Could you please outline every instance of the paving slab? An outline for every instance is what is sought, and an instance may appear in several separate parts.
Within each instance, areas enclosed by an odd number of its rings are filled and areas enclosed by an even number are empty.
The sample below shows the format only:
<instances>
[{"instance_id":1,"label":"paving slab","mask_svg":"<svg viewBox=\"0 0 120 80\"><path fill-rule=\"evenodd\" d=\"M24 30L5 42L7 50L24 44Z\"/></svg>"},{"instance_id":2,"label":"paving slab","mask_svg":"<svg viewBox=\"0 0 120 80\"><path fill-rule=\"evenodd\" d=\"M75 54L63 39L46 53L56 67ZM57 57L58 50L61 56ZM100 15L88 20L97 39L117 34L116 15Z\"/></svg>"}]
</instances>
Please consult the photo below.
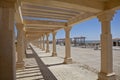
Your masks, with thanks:
<instances>
[{"instance_id":1,"label":"paving slab","mask_svg":"<svg viewBox=\"0 0 120 80\"><path fill-rule=\"evenodd\" d=\"M70 64L63 64L64 58L62 56L54 57L50 56L52 55L52 52L48 53L45 53L45 51L42 51L38 48L32 45L33 49L29 48L27 51L27 55L26 56L27 58L25 60L25 69L23 70L17 70L17 80L97 80L97 74L81 66L76 63Z\"/></svg>"}]
</instances>

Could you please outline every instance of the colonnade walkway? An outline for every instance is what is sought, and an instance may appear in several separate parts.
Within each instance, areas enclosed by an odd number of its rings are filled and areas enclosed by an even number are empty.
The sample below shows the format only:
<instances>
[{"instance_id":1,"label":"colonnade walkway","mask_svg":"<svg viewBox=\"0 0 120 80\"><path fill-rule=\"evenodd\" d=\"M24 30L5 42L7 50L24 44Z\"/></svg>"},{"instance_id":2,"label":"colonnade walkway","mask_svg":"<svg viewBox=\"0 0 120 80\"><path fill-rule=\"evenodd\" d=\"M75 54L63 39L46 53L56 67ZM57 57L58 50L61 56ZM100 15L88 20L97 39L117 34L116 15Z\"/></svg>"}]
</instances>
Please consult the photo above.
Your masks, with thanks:
<instances>
[{"instance_id":1,"label":"colonnade walkway","mask_svg":"<svg viewBox=\"0 0 120 80\"><path fill-rule=\"evenodd\" d=\"M60 56L56 57L52 57L51 54L52 56L51 50L50 53L45 53L47 52L43 51L37 47L33 45L30 46L32 47L28 47L26 53L26 57L28 58L25 58L25 69L23 70L17 70L17 80L96 80L97 78L97 74L82 67L78 66L79 65L72 63L74 64L63 64L64 59L61 57Z\"/></svg>"}]
</instances>

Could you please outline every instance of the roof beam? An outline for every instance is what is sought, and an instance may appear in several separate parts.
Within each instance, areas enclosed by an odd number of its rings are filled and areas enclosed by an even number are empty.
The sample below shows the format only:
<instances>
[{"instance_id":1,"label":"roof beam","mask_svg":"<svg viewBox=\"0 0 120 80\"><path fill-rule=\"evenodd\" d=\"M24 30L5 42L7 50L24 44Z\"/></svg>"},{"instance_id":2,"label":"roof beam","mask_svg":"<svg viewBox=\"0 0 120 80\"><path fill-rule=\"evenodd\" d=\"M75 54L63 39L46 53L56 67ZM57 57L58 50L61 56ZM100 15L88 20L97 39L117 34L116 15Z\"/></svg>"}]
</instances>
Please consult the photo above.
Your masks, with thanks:
<instances>
[{"instance_id":1,"label":"roof beam","mask_svg":"<svg viewBox=\"0 0 120 80\"><path fill-rule=\"evenodd\" d=\"M66 26L66 23L65 22L61 22L49 21L36 20L24 20L24 23L28 25L28 24L30 25L37 26L35 25L41 26L45 26L43 25L48 26L62 26L62 27Z\"/></svg>"},{"instance_id":2,"label":"roof beam","mask_svg":"<svg viewBox=\"0 0 120 80\"><path fill-rule=\"evenodd\" d=\"M22 0L23 2L30 3L41 4L39 5L47 6L60 7L64 9L67 8L65 9L70 9L79 10L77 11L81 10L90 12L94 12L94 13L102 11L104 8L104 2L95 0ZM90 4L91 3L93 4Z\"/></svg>"},{"instance_id":3,"label":"roof beam","mask_svg":"<svg viewBox=\"0 0 120 80\"><path fill-rule=\"evenodd\" d=\"M52 32L54 30L45 29L43 30L44 29L39 29L31 28L33 29L29 28L26 28L26 31L31 32Z\"/></svg>"},{"instance_id":4,"label":"roof beam","mask_svg":"<svg viewBox=\"0 0 120 80\"><path fill-rule=\"evenodd\" d=\"M76 13L64 12L66 11L62 12L64 11L54 10L46 9L40 8L36 8L30 7L32 8L28 7L22 7L22 10L30 11L34 12L38 12L51 13L60 14L73 16L77 15Z\"/></svg>"},{"instance_id":5,"label":"roof beam","mask_svg":"<svg viewBox=\"0 0 120 80\"><path fill-rule=\"evenodd\" d=\"M77 8L77 9L81 9L81 10L95 13L102 11L104 8L104 2L95 0L53 0L56 1L66 3L67 3L69 4L65 6L75 5L73 6ZM94 4L94 5L93 6L93 4Z\"/></svg>"},{"instance_id":6,"label":"roof beam","mask_svg":"<svg viewBox=\"0 0 120 80\"><path fill-rule=\"evenodd\" d=\"M54 25L44 25L46 24L43 25L39 24L41 25L37 24L25 24L25 27L33 27L40 28L38 27L42 28L40 27L49 28L62 28L66 26L60 26L56 25L52 26Z\"/></svg>"},{"instance_id":7,"label":"roof beam","mask_svg":"<svg viewBox=\"0 0 120 80\"><path fill-rule=\"evenodd\" d=\"M22 12L23 16L25 14L34 15L32 16L36 15L49 16L58 17L69 18L73 17L71 15L67 15L59 14L51 13L47 12L49 13L41 12L37 12L33 11L35 12L31 11L32 12L24 10Z\"/></svg>"},{"instance_id":8,"label":"roof beam","mask_svg":"<svg viewBox=\"0 0 120 80\"><path fill-rule=\"evenodd\" d=\"M44 29L49 28L50 29L59 28L63 28L63 26L61 27L51 26L47 26L35 25L37 26L33 25L25 25L25 27L32 28L39 28Z\"/></svg>"},{"instance_id":9,"label":"roof beam","mask_svg":"<svg viewBox=\"0 0 120 80\"><path fill-rule=\"evenodd\" d=\"M27 28L36 29L44 29L42 30L47 29L51 29L49 30L54 29L56 28L51 27L29 27Z\"/></svg>"},{"instance_id":10,"label":"roof beam","mask_svg":"<svg viewBox=\"0 0 120 80\"><path fill-rule=\"evenodd\" d=\"M106 9L110 9L115 10L120 9L120 0L108 0L110 1L106 2L106 7L105 5Z\"/></svg>"},{"instance_id":11,"label":"roof beam","mask_svg":"<svg viewBox=\"0 0 120 80\"><path fill-rule=\"evenodd\" d=\"M27 31L26 34L44 34L41 32L33 32Z\"/></svg>"},{"instance_id":12,"label":"roof beam","mask_svg":"<svg viewBox=\"0 0 120 80\"><path fill-rule=\"evenodd\" d=\"M82 15L77 16L70 20L69 20L67 25L69 26L73 26L73 25L81 22L92 18L96 16L96 15L91 13L87 13Z\"/></svg>"},{"instance_id":13,"label":"roof beam","mask_svg":"<svg viewBox=\"0 0 120 80\"><path fill-rule=\"evenodd\" d=\"M61 17L49 16L45 15L47 16L43 15L35 15L27 14L23 14L23 16L36 18L40 18L51 19L56 20L54 19L61 20L68 20L68 18Z\"/></svg>"}]
</instances>

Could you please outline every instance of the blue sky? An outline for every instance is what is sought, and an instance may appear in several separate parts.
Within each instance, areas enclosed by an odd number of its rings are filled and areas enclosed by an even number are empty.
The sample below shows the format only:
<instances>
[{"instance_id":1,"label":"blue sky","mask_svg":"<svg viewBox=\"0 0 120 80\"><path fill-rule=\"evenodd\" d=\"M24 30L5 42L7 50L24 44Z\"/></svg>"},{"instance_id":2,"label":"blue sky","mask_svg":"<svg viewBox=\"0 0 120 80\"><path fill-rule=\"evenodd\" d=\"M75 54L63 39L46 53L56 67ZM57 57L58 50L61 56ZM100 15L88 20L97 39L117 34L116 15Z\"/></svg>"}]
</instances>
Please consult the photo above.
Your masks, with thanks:
<instances>
[{"instance_id":1,"label":"blue sky","mask_svg":"<svg viewBox=\"0 0 120 80\"><path fill-rule=\"evenodd\" d=\"M101 28L101 24L97 18L93 18L93 19L88 20L77 24L72 27L70 36L72 37L70 38L74 37L85 36L87 40L100 40ZM116 14L115 14L113 19L111 23L111 32L113 36L113 38L120 38L120 10L116 11ZM65 34L64 30L61 30L57 32L56 38L59 38L57 39L61 38L65 38ZM51 41L52 37L52 36L51 33L49 38Z\"/></svg>"}]
</instances>

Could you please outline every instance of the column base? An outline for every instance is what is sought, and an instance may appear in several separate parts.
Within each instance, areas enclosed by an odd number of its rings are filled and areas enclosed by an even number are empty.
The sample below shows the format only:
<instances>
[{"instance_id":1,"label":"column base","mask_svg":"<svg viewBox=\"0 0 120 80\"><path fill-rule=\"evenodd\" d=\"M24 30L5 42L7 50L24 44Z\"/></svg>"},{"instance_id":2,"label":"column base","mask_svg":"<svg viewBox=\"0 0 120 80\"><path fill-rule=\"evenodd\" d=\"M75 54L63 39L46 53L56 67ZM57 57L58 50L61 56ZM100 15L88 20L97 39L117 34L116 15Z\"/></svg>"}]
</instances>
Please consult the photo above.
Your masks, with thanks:
<instances>
[{"instance_id":1,"label":"column base","mask_svg":"<svg viewBox=\"0 0 120 80\"><path fill-rule=\"evenodd\" d=\"M64 62L62 63L67 64L71 64L72 62L72 58L64 58Z\"/></svg>"},{"instance_id":2,"label":"column base","mask_svg":"<svg viewBox=\"0 0 120 80\"><path fill-rule=\"evenodd\" d=\"M57 54L58 53L54 52L52 54L53 57L57 56Z\"/></svg>"},{"instance_id":3,"label":"column base","mask_svg":"<svg viewBox=\"0 0 120 80\"><path fill-rule=\"evenodd\" d=\"M16 63L16 67L17 71L19 69L24 69L25 68L24 63L25 65L24 61L22 62L18 62Z\"/></svg>"},{"instance_id":4,"label":"column base","mask_svg":"<svg viewBox=\"0 0 120 80\"><path fill-rule=\"evenodd\" d=\"M115 73L112 73L106 74L102 72L98 73L98 80L116 80Z\"/></svg>"}]
</instances>

